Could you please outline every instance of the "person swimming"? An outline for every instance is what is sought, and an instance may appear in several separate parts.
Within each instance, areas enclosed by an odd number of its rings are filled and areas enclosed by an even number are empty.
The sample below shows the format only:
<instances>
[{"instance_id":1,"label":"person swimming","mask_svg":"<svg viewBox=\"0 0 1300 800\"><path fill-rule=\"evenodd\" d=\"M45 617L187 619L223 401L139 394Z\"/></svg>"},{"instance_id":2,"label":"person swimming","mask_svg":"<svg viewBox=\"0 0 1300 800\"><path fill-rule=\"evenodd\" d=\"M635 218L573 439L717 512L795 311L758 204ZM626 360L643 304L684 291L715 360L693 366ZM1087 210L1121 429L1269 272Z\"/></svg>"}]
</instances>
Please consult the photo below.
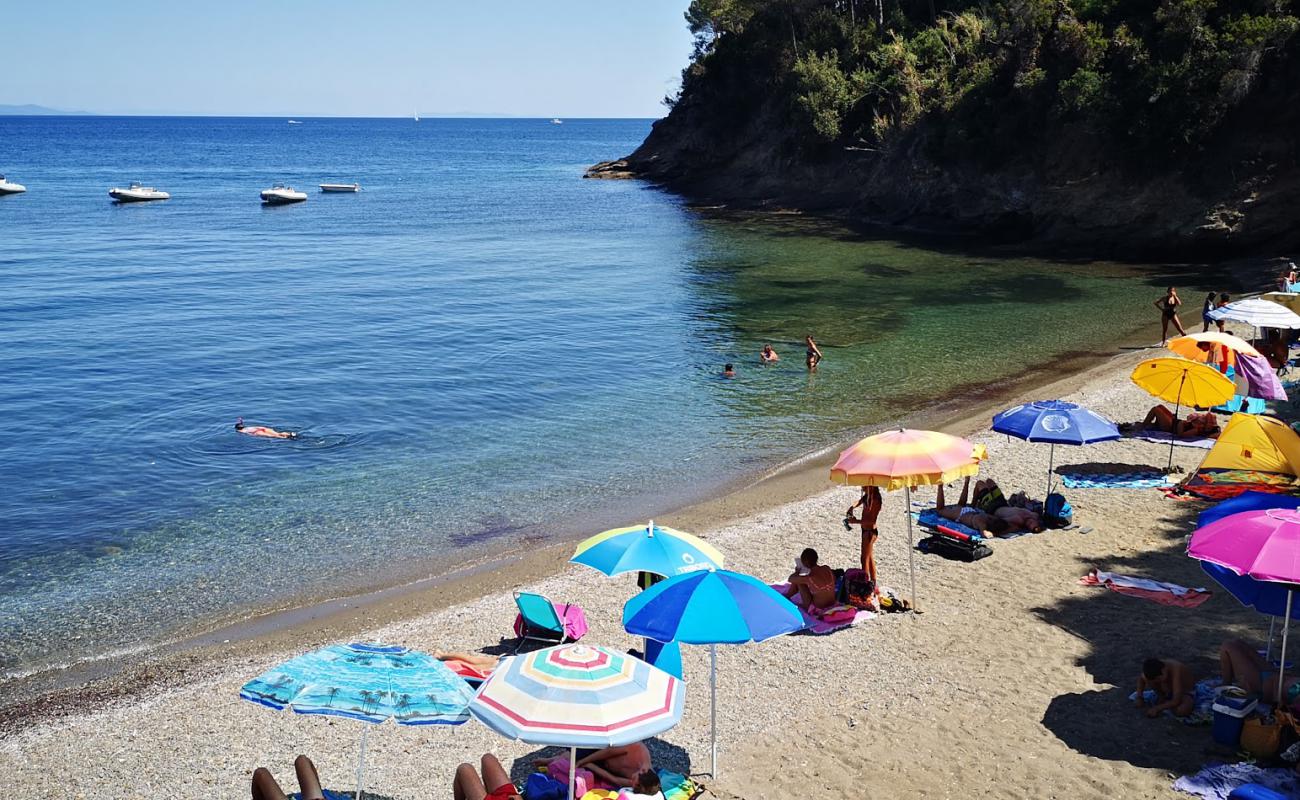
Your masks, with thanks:
<instances>
[{"instance_id":1,"label":"person swimming","mask_svg":"<svg viewBox=\"0 0 1300 800\"><path fill-rule=\"evenodd\" d=\"M736 375L733 363L726 363L723 370L722 375L725 378L732 378Z\"/></svg>"},{"instance_id":2,"label":"person swimming","mask_svg":"<svg viewBox=\"0 0 1300 800\"><path fill-rule=\"evenodd\" d=\"M295 439L299 437L298 432L286 431L281 431L265 426L249 426L245 424L243 418L239 417L236 422L234 427L237 432L252 436L264 438L287 439Z\"/></svg>"}]
</instances>

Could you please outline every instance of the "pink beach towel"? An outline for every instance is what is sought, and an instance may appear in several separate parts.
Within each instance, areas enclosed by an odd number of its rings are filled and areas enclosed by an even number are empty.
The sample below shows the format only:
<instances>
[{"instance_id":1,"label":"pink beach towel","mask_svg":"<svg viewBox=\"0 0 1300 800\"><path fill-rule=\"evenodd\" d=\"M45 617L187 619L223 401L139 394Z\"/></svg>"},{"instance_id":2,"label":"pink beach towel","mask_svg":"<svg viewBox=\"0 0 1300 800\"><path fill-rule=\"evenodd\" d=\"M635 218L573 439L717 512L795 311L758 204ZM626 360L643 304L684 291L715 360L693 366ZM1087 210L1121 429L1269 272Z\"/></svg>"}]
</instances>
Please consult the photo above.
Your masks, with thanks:
<instances>
[{"instance_id":1,"label":"pink beach towel","mask_svg":"<svg viewBox=\"0 0 1300 800\"><path fill-rule=\"evenodd\" d=\"M812 608L807 610L799 608L806 627L796 632L823 635L855 625L859 622L873 618L877 613L843 604L837 604L825 609ZM789 582L769 585L777 592L782 594L789 589Z\"/></svg>"},{"instance_id":2,"label":"pink beach towel","mask_svg":"<svg viewBox=\"0 0 1300 800\"><path fill-rule=\"evenodd\" d=\"M552 603L557 615L564 624L566 637L570 641L579 641L588 631L588 624L583 610L580 606L553 602ZM513 628L516 637L522 637L524 633L522 617L517 613Z\"/></svg>"},{"instance_id":3,"label":"pink beach towel","mask_svg":"<svg viewBox=\"0 0 1300 800\"><path fill-rule=\"evenodd\" d=\"M1203 588L1190 588L1171 583L1101 571L1094 569L1078 580L1080 584L1088 586L1104 586L1120 594L1147 599L1165 605L1187 608L1194 608L1209 600L1213 593Z\"/></svg>"}]
</instances>

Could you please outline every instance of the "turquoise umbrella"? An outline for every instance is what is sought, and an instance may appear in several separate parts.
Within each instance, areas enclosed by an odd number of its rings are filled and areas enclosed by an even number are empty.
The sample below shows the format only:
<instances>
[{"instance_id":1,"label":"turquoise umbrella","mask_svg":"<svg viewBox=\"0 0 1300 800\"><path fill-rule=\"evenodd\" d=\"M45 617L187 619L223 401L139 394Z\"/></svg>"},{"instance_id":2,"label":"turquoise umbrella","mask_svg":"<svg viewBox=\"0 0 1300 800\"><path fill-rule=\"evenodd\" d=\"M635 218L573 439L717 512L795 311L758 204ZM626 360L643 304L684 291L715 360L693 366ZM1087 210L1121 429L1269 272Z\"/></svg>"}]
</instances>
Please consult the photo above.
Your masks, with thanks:
<instances>
[{"instance_id":1,"label":"turquoise umbrella","mask_svg":"<svg viewBox=\"0 0 1300 800\"><path fill-rule=\"evenodd\" d=\"M427 654L397 646L354 643L345 645L333 645L294 658L246 683L241 689L240 698L279 710L290 708L296 713L340 716L378 725L391 718L401 725L461 724L469 719L468 707L474 694L465 681L442 662ZM364 777L364 760L369 724L362 731L357 780L357 799L360 800Z\"/></svg>"}]
</instances>

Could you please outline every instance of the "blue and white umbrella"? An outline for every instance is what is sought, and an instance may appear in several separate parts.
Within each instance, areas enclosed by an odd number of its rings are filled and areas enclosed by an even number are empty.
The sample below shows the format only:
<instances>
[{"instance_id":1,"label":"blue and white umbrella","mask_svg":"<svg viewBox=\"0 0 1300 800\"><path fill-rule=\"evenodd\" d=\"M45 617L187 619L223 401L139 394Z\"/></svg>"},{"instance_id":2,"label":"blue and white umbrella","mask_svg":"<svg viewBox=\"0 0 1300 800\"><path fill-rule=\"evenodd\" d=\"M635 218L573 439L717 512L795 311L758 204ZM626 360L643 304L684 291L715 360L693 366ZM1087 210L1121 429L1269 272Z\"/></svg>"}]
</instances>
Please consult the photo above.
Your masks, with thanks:
<instances>
[{"instance_id":1,"label":"blue and white umbrella","mask_svg":"<svg viewBox=\"0 0 1300 800\"><path fill-rule=\"evenodd\" d=\"M294 658L256 677L241 688L240 698L279 710L292 709L295 713L340 716L378 725L392 718L400 725L462 724L470 718L468 707L475 695L464 680L444 664L428 654L396 646L354 643L345 645L332 645ZM362 791L366 742L369 724L362 731L357 782L357 800Z\"/></svg>"},{"instance_id":2,"label":"blue and white umbrella","mask_svg":"<svg viewBox=\"0 0 1300 800\"><path fill-rule=\"evenodd\" d=\"M1216 321L1223 320L1237 321L1261 328L1300 329L1300 316L1281 304L1261 298L1249 298L1226 304L1207 313L1208 318Z\"/></svg>"},{"instance_id":3,"label":"blue and white umbrella","mask_svg":"<svg viewBox=\"0 0 1300 800\"><path fill-rule=\"evenodd\" d=\"M1119 439L1120 433L1115 423L1088 409L1073 403L1059 400L1043 400L1015 406L996 415L993 419L992 430L1032 442L1050 443L1047 492L1051 493L1051 478L1054 459L1054 447L1059 444L1076 446Z\"/></svg>"}]
</instances>

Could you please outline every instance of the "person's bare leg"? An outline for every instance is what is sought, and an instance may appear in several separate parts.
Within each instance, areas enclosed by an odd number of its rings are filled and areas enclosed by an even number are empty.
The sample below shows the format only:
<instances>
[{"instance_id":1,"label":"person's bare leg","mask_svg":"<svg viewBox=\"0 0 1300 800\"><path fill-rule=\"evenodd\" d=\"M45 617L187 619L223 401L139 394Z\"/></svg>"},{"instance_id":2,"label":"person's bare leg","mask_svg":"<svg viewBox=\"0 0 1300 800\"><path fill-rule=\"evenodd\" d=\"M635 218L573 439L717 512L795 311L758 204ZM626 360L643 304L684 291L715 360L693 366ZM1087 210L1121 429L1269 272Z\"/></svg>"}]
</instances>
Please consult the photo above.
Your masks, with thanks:
<instances>
[{"instance_id":1,"label":"person's bare leg","mask_svg":"<svg viewBox=\"0 0 1300 800\"><path fill-rule=\"evenodd\" d=\"M1227 656L1228 664L1223 676L1225 681L1253 693L1262 690L1262 672L1269 667L1250 646L1240 639L1225 641L1221 647L1221 669L1223 665L1223 657Z\"/></svg>"},{"instance_id":2,"label":"person's bare leg","mask_svg":"<svg viewBox=\"0 0 1300 800\"><path fill-rule=\"evenodd\" d=\"M1174 715L1180 717L1185 717L1191 714L1195 706L1195 699L1193 694L1185 694L1177 705L1173 710Z\"/></svg>"},{"instance_id":3,"label":"person's bare leg","mask_svg":"<svg viewBox=\"0 0 1300 800\"><path fill-rule=\"evenodd\" d=\"M940 483L937 488L936 503L936 508L941 509L946 507L944 491L944 484Z\"/></svg>"},{"instance_id":4,"label":"person's bare leg","mask_svg":"<svg viewBox=\"0 0 1300 800\"><path fill-rule=\"evenodd\" d=\"M453 782L453 800L483 800L488 795L483 782L470 764L462 763L457 768Z\"/></svg>"},{"instance_id":5,"label":"person's bare leg","mask_svg":"<svg viewBox=\"0 0 1300 800\"><path fill-rule=\"evenodd\" d=\"M969 499L970 481L970 477L968 476L964 478L962 491L958 502L958 506L964 507L968 505Z\"/></svg>"},{"instance_id":6,"label":"person's bare leg","mask_svg":"<svg viewBox=\"0 0 1300 800\"><path fill-rule=\"evenodd\" d=\"M312 761L306 755L299 755L296 759L294 765L302 800L323 800L324 796L317 771Z\"/></svg>"},{"instance_id":7,"label":"person's bare leg","mask_svg":"<svg viewBox=\"0 0 1300 800\"><path fill-rule=\"evenodd\" d=\"M267 769L259 767L253 772L251 784L251 794L252 800L288 800L281 788Z\"/></svg>"},{"instance_id":8,"label":"person's bare leg","mask_svg":"<svg viewBox=\"0 0 1300 800\"><path fill-rule=\"evenodd\" d=\"M485 752L481 759L481 771L482 781L485 787L490 787L489 791L493 791L506 784L513 784L507 772L494 754Z\"/></svg>"},{"instance_id":9,"label":"person's bare leg","mask_svg":"<svg viewBox=\"0 0 1300 800\"><path fill-rule=\"evenodd\" d=\"M1169 316L1162 316L1162 338L1161 345L1166 344L1167 340L1167 335L1169 320Z\"/></svg>"},{"instance_id":10,"label":"person's bare leg","mask_svg":"<svg viewBox=\"0 0 1300 800\"><path fill-rule=\"evenodd\" d=\"M797 602L802 608L810 608L813 604L813 597L811 589L805 584L798 587L799 600Z\"/></svg>"},{"instance_id":11,"label":"person's bare leg","mask_svg":"<svg viewBox=\"0 0 1300 800\"><path fill-rule=\"evenodd\" d=\"M1176 313L1172 319L1174 323L1176 328L1181 336L1186 336L1187 334L1185 329L1181 322L1179 317Z\"/></svg>"}]
</instances>

